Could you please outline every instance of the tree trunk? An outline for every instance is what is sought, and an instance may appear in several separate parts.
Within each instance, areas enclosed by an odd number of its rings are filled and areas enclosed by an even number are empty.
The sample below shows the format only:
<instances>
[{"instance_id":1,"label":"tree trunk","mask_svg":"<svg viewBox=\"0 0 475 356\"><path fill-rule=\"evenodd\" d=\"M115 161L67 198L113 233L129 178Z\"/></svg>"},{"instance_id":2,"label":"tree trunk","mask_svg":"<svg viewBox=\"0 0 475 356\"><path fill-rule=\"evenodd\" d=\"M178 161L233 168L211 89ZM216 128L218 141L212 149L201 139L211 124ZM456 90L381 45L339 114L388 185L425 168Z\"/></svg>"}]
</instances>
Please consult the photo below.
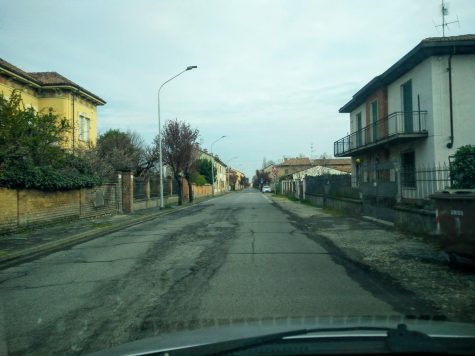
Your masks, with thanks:
<instances>
[{"instance_id":1,"label":"tree trunk","mask_svg":"<svg viewBox=\"0 0 475 356\"><path fill-rule=\"evenodd\" d=\"M178 187L178 205L182 205L183 197L183 189L181 177L177 175L174 176L174 177L177 183Z\"/></svg>"},{"instance_id":2,"label":"tree trunk","mask_svg":"<svg viewBox=\"0 0 475 356\"><path fill-rule=\"evenodd\" d=\"M191 176L190 175L186 175L185 177L188 183L189 201L189 202L193 202L194 201L193 188L191 180Z\"/></svg>"}]
</instances>

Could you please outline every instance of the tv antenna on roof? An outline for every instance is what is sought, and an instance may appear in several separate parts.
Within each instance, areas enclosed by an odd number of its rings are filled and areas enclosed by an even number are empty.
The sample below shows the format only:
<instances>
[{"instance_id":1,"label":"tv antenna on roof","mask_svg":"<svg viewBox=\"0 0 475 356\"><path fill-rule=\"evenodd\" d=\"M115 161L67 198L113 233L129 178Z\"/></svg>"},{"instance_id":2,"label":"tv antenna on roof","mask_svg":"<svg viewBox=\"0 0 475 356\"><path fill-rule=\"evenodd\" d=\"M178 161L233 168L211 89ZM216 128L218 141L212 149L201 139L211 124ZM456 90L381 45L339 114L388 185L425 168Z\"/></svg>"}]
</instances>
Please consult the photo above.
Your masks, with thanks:
<instances>
[{"instance_id":1,"label":"tv antenna on roof","mask_svg":"<svg viewBox=\"0 0 475 356\"><path fill-rule=\"evenodd\" d=\"M449 22L446 22L446 16L448 16L449 12L449 8L448 3L445 3L444 0L441 0L441 8L442 24L434 26L437 28L438 27L442 27L442 33L444 38L445 36L445 28L449 29L448 28L449 26L448 25L450 24L459 23L459 20L457 15L457 20Z\"/></svg>"}]
</instances>

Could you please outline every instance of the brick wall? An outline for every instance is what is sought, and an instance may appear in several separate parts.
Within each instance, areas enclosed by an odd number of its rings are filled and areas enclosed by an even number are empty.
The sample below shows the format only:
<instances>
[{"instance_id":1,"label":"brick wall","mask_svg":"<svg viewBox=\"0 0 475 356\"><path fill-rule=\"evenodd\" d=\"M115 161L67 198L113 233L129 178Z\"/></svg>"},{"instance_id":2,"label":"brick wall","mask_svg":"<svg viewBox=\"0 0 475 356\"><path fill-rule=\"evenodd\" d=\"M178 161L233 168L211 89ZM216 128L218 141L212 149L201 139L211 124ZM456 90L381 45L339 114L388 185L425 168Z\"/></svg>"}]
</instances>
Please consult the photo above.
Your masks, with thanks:
<instances>
[{"instance_id":1,"label":"brick wall","mask_svg":"<svg viewBox=\"0 0 475 356\"><path fill-rule=\"evenodd\" d=\"M0 231L2 228L7 229L15 228L17 226L18 214L18 210L17 191L4 188L0 188Z\"/></svg>"},{"instance_id":2,"label":"brick wall","mask_svg":"<svg viewBox=\"0 0 475 356\"><path fill-rule=\"evenodd\" d=\"M209 196L213 195L212 194L212 187L210 184L206 184L202 186L197 186L196 184L192 183L193 189L193 193L195 198ZM188 183L186 179L182 180L183 184L183 197L184 201L190 200L189 199Z\"/></svg>"},{"instance_id":3,"label":"brick wall","mask_svg":"<svg viewBox=\"0 0 475 356\"><path fill-rule=\"evenodd\" d=\"M200 197L211 196L212 194L212 187L210 184L206 184L202 186L198 186L194 184L193 185L193 191L195 195L195 197Z\"/></svg>"},{"instance_id":4,"label":"brick wall","mask_svg":"<svg viewBox=\"0 0 475 356\"><path fill-rule=\"evenodd\" d=\"M65 191L50 192L35 190L20 190L0 188L0 232L9 231L24 226L36 224L44 224L67 218L83 218L119 212L119 198L116 184L107 184L102 186L88 189Z\"/></svg>"}]
</instances>

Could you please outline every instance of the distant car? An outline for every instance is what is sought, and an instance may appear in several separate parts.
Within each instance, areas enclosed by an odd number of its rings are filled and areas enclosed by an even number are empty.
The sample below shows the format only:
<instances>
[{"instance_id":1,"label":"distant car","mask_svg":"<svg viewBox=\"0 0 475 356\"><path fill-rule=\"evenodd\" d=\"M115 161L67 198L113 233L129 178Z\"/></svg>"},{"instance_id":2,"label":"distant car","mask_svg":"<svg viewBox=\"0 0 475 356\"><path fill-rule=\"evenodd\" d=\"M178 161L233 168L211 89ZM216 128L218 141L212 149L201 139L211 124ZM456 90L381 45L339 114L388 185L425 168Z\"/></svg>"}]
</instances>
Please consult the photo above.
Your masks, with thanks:
<instances>
[{"instance_id":1,"label":"distant car","mask_svg":"<svg viewBox=\"0 0 475 356\"><path fill-rule=\"evenodd\" d=\"M265 193L267 193L265 192L271 193L272 191L271 187L267 185L265 185L264 187L263 185L262 192Z\"/></svg>"}]
</instances>

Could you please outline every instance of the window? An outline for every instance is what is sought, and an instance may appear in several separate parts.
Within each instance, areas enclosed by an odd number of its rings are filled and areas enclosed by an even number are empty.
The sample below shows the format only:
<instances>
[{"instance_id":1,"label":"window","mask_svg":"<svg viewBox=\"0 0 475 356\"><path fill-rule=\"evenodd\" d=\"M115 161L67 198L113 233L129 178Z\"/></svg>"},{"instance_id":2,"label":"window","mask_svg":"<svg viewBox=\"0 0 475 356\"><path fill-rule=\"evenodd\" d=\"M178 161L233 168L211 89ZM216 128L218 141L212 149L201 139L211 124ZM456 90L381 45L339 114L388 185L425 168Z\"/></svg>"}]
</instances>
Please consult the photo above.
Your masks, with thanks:
<instances>
[{"instance_id":1,"label":"window","mask_svg":"<svg viewBox=\"0 0 475 356\"><path fill-rule=\"evenodd\" d=\"M357 143L357 147L360 147L362 144L362 132L359 130L362 130L362 116L360 111L356 116L356 121Z\"/></svg>"},{"instance_id":2,"label":"window","mask_svg":"<svg viewBox=\"0 0 475 356\"><path fill-rule=\"evenodd\" d=\"M415 155L414 150L410 152L406 152L401 155L401 165L402 169L401 173L402 185L404 187L416 188L415 165Z\"/></svg>"},{"instance_id":3,"label":"window","mask_svg":"<svg viewBox=\"0 0 475 356\"><path fill-rule=\"evenodd\" d=\"M378 126L377 128L378 114L378 103L376 99L375 101L371 102L370 107L370 115L372 128L371 132L372 138L372 142L376 142L377 140L377 134Z\"/></svg>"},{"instance_id":4,"label":"window","mask_svg":"<svg viewBox=\"0 0 475 356\"><path fill-rule=\"evenodd\" d=\"M286 175L289 174L289 170L287 169L285 169L285 173Z\"/></svg>"},{"instance_id":5,"label":"window","mask_svg":"<svg viewBox=\"0 0 475 356\"><path fill-rule=\"evenodd\" d=\"M81 114L80 116L79 114L79 140L87 142L89 141L90 120L90 119Z\"/></svg>"}]
</instances>

